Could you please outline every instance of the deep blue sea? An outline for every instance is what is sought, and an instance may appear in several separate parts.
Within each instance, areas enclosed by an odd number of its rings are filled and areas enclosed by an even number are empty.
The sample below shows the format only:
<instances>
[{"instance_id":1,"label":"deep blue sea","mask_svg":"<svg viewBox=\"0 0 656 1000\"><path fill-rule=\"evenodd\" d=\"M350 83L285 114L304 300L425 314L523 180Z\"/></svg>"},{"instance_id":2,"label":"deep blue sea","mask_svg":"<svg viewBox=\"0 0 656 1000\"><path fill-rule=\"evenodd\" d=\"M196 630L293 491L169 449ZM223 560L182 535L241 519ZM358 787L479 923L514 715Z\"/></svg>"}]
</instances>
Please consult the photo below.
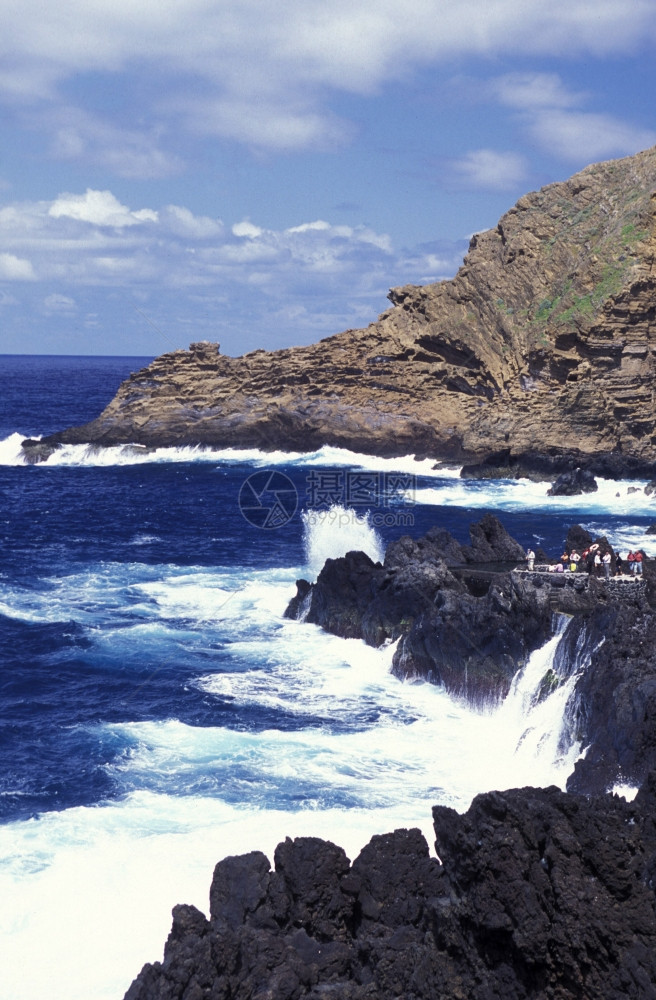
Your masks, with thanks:
<instances>
[{"instance_id":1,"label":"deep blue sea","mask_svg":"<svg viewBox=\"0 0 656 1000\"><path fill-rule=\"evenodd\" d=\"M0 983L1 1000L107 1000L121 997L143 962L159 958L176 901L206 907L213 863L227 854L258 848L270 851L280 838L308 833L329 837L354 854L375 832L417 824L430 836L430 807L436 800L464 809L477 791L519 784L564 783L580 749L562 734L565 689L536 710L529 700L557 640L541 651L502 707L474 710L429 685L400 683L388 674L393 649L375 650L281 617L299 577L314 578L326 558L360 547L379 559L389 539L443 525L464 542L470 523L491 509L524 545L537 543L558 557L569 525L579 522L623 548L639 545L655 555L654 536L644 536L656 504L626 483L600 482L599 493L577 498L548 498L545 483L459 480L458 472L413 459L377 460L327 447L310 455L248 451L66 447L41 466L24 464L19 442L92 419L109 401L122 380L150 359L0 356L0 888L5 902L0 929L5 946Z\"/></svg>"}]
</instances>

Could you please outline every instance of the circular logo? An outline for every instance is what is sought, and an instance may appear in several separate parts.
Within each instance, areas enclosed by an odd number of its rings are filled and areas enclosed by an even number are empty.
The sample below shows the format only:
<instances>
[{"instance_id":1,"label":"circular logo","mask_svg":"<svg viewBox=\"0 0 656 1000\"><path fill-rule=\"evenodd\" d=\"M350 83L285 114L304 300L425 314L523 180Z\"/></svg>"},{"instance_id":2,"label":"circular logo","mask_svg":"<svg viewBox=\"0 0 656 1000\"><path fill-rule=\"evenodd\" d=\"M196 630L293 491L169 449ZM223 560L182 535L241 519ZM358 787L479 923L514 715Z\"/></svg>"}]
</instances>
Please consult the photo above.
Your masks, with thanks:
<instances>
[{"instance_id":1,"label":"circular logo","mask_svg":"<svg viewBox=\"0 0 656 1000\"><path fill-rule=\"evenodd\" d=\"M281 527L288 523L296 512L298 501L297 489L287 475L276 470L263 470L252 474L242 484L239 495L239 508L246 521L257 528L272 529Z\"/></svg>"}]
</instances>

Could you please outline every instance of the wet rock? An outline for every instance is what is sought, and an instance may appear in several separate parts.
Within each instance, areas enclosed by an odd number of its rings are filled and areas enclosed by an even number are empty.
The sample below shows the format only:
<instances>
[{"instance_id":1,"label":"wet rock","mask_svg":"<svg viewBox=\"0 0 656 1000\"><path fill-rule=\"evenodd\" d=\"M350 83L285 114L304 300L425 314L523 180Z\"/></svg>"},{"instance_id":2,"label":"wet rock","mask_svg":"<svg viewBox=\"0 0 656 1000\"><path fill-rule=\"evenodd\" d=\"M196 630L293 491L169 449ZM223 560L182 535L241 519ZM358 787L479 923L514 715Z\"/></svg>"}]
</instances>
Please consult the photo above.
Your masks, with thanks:
<instances>
[{"instance_id":1,"label":"wet rock","mask_svg":"<svg viewBox=\"0 0 656 1000\"><path fill-rule=\"evenodd\" d=\"M575 791L603 792L622 782L640 786L651 770L656 769L656 743L653 720L656 715L656 616L649 600L651 584L631 581L624 585L622 593L612 603L602 604L579 621L578 650L572 649L571 658L582 671L576 685L571 722L573 736L580 737L587 748L585 756L576 763L573 774L568 781L568 788Z\"/></svg>"},{"instance_id":2,"label":"wet rock","mask_svg":"<svg viewBox=\"0 0 656 1000\"><path fill-rule=\"evenodd\" d=\"M586 595L576 596L571 588L554 598L554 589L540 580L516 577L509 571L518 564L525 566L525 552L493 515L487 514L470 529L471 545L461 545L442 529L431 529L422 539L403 537L388 547L383 564L375 564L362 552L351 552L341 559L327 560L315 583L297 582L297 593L286 610L286 616L317 624L331 633L350 638L360 638L375 646L399 639L391 668L402 679L421 678L446 687L451 692L477 702L495 700L506 694L513 677L532 651L550 635L552 611L557 608L570 611L587 601Z\"/></svg>"},{"instance_id":3,"label":"wet rock","mask_svg":"<svg viewBox=\"0 0 656 1000\"><path fill-rule=\"evenodd\" d=\"M439 861L431 856L419 830L399 830L373 838L351 865L339 847L315 838L288 840L276 850L275 870L271 872L258 852L217 864L212 891L220 913L207 919L192 906L177 906L162 963L146 964L129 989L124 1000L399 1000L429 1000L545 997L554 1000L652 997L656 975L656 921L654 901L656 862L656 778L651 775L633 804L613 796L583 797L548 789L527 788L479 795L464 816L442 805L432 808ZM241 901L234 907L225 904L232 896Z\"/></svg>"},{"instance_id":4,"label":"wet rock","mask_svg":"<svg viewBox=\"0 0 656 1000\"><path fill-rule=\"evenodd\" d=\"M575 471L562 473L547 492L547 495L554 496L570 496L595 492L599 489L593 474L588 471L577 468Z\"/></svg>"}]
</instances>

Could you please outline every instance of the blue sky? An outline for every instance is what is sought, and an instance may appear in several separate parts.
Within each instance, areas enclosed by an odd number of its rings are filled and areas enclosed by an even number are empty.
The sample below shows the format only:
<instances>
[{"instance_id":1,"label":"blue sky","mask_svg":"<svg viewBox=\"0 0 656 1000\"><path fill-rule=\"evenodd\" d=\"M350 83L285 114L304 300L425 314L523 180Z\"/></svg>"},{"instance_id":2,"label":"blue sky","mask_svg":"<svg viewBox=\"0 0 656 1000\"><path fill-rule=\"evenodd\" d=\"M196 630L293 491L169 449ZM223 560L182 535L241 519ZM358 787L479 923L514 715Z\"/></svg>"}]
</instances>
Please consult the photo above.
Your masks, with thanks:
<instances>
[{"instance_id":1,"label":"blue sky","mask_svg":"<svg viewBox=\"0 0 656 1000\"><path fill-rule=\"evenodd\" d=\"M418 0L265 0L74 0L45 6L42 0L3 0L0 75L3 129L0 162L0 352L152 355L202 339L219 340L226 354L307 343L349 327L365 326L385 310L388 287L448 278L456 272L471 233L492 225L526 191L566 178L590 162L631 154L656 143L655 80L656 0Z\"/></svg>"}]
</instances>

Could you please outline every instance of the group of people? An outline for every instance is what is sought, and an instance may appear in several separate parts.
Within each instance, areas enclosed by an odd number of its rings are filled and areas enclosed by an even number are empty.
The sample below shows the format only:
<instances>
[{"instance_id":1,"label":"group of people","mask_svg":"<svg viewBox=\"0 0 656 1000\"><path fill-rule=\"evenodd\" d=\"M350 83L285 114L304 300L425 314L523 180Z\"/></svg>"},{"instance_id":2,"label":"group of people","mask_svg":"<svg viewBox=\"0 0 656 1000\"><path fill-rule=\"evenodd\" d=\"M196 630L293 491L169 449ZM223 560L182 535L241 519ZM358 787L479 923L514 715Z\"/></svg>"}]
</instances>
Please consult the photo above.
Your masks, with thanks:
<instances>
[{"instance_id":1,"label":"group of people","mask_svg":"<svg viewBox=\"0 0 656 1000\"><path fill-rule=\"evenodd\" d=\"M613 567L613 556L610 549L602 553L599 544L594 544L579 554L575 548L570 553L564 552L560 561L563 571L567 569L571 572L586 570L589 575L601 575L602 570L605 579L610 579ZM619 552L615 558L615 565L614 570L616 576L622 573L622 561Z\"/></svg>"},{"instance_id":2,"label":"group of people","mask_svg":"<svg viewBox=\"0 0 656 1000\"><path fill-rule=\"evenodd\" d=\"M598 544L595 543L581 553L574 549L569 552L564 552L558 564L549 567L550 571L559 572L579 572L585 570L591 575L599 576L603 573L604 579L609 580L612 575L618 576L624 574L624 564L619 551L613 560L613 552L609 549L603 552ZM642 575L645 555L641 550L630 550L627 556L628 572L634 575ZM527 566L529 571L533 571L535 563L535 552L529 547L526 553Z\"/></svg>"}]
</instances>

